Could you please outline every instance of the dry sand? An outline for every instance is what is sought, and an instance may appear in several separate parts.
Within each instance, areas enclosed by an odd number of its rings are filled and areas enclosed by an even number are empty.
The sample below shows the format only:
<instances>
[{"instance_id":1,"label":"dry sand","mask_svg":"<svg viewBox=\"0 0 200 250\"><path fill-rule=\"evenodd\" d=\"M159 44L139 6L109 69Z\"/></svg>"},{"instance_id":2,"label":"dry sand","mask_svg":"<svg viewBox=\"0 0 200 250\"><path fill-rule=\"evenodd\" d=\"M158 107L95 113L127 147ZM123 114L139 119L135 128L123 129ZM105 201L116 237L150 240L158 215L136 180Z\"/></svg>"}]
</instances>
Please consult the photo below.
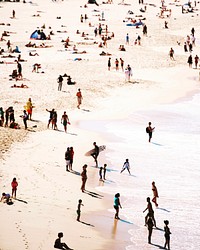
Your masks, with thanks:
<instances>
[{"instance_id":1,"label":"dry sand","mask_svg":"<svg viewBox=\"0 0 200 250\"><path fill-rule=\"evenodd\" d=\"M53 244L59 230L64 232L64 239L71 248L84 250L107 249L124 249L130 240L127 232L129 225L116 228L116 222L113 223L112 213L108 215L107 210L112 208L112 197L99 194L94 197L80 193L80 175L81 169L84 164L93 165L92 160L84 156L85 152L92 148L93 141L97 141L100 146L109 141L114 141L114 137L98 133L98 127L110 120L125 118L135 110L147 110L157 104L173 102L190 95L199 90L198 81L199 76L197 70L189 69L187 63L188 54L183 52L183 42L194 25L197 35L200 30L198 12L181 15L181 6L176 6L178 2L169 5L172 10L171 18L166 19L169 23L169 30L164 29L164 19L158 18L160 2L156 1L156 7L147 4L147 13L140 13L138 3L126 6L120 5L116 1L110 5L102 4L98 7L90 4L87 8L79 7L85 3L81 1L61 1L55 2L44 0L31 3L0 3L0 23L11 24L0 26L1 33L5 30L15 32L0 42L0 46L6 50L6 43L9 38L13 48L17 45L22 52L22 58L28 61L22 63L24 80L15 82L8 77L16 67L15 58L0 59L10 63L0 64L1 92L0 106L6 108L10 106L14 107L16 115L16 120L21 126L21 130L14 130L7 128L0 128L1 176L0 188L1 192L10 192L10 183L13 177L17 177L19 183L18 198L11 207L1 203L1 210L0 219L2 227L0 235L0 249L4 250L17 249L53 249ZM106 21L102 22L104 28L107 23L109 32L115 32L115 37L108 44L107 48L98 48L94 41L100 42L100 37L94 37L94 28L99 24L98 15L104 10ZM55 34L45 43L53 46L49 48L29 48L25 47L32 32L43 25L47 26L44 30L47 35L51 29ZM127 27L123 21L127 15L128 10L133 10L135 14L142 14L148 27L148 37L143 37L141 28ZM20 116L29 97L31 97L34 105L33 120L28 122L29 131L24 130ZM75 150L75 158L74 167L76 174L65 173L64 153L67 146L73 146ZM115 58L124 58L126 67L129 63L133 70L132 82L126 82L124 73L121 69L117 73L114 67ZM44 109L50 109L55 108L58 112L58 125L60 132L45 129L49 115ZM70 86L65 83L61 92L57 91L57 76L65 73L71 76L78 84ZM98 193L95 189L98 182L98 175L95 168L88 168L88 188L91 192ZM68 129L69 134L64 134L60 119L64 109L68 113L71 124ZM77 203L79 198L83 199L82 218L88 225L76 222L76 213ZM83 103L80 111L76 109L76 90L81 87L83 95ZM103 51L111 53L112 63L111 72L107 70L107 56L98 56ZM127 31L130 36L130 45L125 45L126 53L118 50L120 44L125 44L125 38ZM19 84L22 82L30 87L26 89L10 88L14 83ZM69 36L71 45L66 51L61 41ZM87 50L86 54L71 54L74 43L80 51ZM33 63L41 63L42 67L38 73L32 73ZM89 40L84 40L81 36L76 34L76 29L89 34ZM141 47L133 44L138 33L142 38ZM168 54L171 47L175 50L175 61L171 61ZM91 121L91 127L80 127L81 121L86 120ZM86 13L89 18L86 22L80 23L80 15ZM196 40L195 55L200 52L198 39ZM107 160L103 152L100 156L101 165ZM32 57L28 55L30 51L37 52L39 56ZM16 19L11 18L13 8L16 12ZM81 57L82 61L73 61L77 57ZM32 41L40 45L42 41ZM89 21L94 27L88 26ZM94 8L100 12L93 12ZM66 33L57 31L68 31Z\"/></svg>"}]
</instances>

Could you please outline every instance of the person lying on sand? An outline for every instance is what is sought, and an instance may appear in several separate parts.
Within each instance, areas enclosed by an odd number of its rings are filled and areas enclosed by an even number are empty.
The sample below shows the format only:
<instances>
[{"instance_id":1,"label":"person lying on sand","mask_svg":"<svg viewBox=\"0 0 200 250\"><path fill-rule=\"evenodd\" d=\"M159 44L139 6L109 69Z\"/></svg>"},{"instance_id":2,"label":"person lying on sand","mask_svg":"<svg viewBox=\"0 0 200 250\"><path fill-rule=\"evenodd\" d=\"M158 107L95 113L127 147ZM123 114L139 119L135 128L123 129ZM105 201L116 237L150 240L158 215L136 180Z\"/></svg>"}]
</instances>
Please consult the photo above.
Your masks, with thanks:
<instances>
[{"instance_id":1,"label":"person lying on sand","mask_svg":"<svg viewBox=\"0 0 200 250\"><path fill-rule=\"evenodd\" d=\"M112 54L104 52L103 50L100 54L100 56L111 56Z\"/></svg>"},{"instance_id":2,"label":"person lying on sand","mask_svg":"<svg viewBox=\"0 0 200 250\"><path fill-rule=\"evenodd\" d=\"M11 86L11 88L30 88L28 86L24 84L19 85L13 84L15 85Z\"/></svg>"},{"instance_id":3,"label":"person lying on sand","mask_svg":"<svg viewBox=\"0 0 200 250\"><path fill-rule=\"evenodd\" d=\"M44 43L39 44L41 45L34 47L37 48L49 48L54 46L52 45L47 45Z\"/></svg>"},{"instance_id":4,"label":"person lying on sand","mask_svg":"<svg viewBox=\"0 0 200 250\"><path fill-rule=\"evenodd\" d=\"M29 56L39 56L39 54L38 53L34 53L34 54L31 52L29 52Z\"/></svg>"},{"instance_id":5,"label":"person lying on sand","mask_svg":"<svg viewBox=\"0 0 200 250\"><path fill-rule=\"evenodd\" d=\"M1 57L3 58L14 58L16 57L10 54L9 55L5 55Z\"/></svg>"},{"instance_id":6,"label":"person lying on sand","mask_svg":"<svg viewBox=\"0 0 200 250\"><path fill-rule=\"evenodd\" d=\"M32 44L31 40L29 43L24 46L29 47L36 47L36 44L34 44L36 43Z\"/></svg>"}]
</instances>

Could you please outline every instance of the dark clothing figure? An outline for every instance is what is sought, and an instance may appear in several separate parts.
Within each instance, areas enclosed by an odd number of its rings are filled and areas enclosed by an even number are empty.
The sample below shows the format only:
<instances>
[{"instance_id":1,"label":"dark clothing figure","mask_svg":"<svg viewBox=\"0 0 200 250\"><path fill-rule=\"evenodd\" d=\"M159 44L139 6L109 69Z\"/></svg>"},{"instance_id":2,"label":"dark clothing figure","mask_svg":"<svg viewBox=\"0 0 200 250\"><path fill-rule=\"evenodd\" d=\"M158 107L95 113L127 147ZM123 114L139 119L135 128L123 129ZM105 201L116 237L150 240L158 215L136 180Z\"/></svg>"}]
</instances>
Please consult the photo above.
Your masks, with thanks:
<instances>
[{"instance_id":1,"label":"dark clothing figure","mask_svg":"<svg viewBox=\"0 0 200 250\"><path fill-rule=\"evenodd\" d=\"M49 126L52 121L55 111L53 108L51 111L50 111L46 109L46 111L50 113L50 115L48 123L47 128L49 128Z\"/></svg>"},{"instance_id":2,"label":"dark clothing figure","mask_svg":"<svg viewBox=\"0 0 200 250\"><path fill-rule=\"evenodd\" d=\"M60 75L58 78L58 91L61 91L62 89L63 77Z\"/></svg>"},{"instance_id":3,"label":"dark clothing figure","mask_svg":"<svg viewBox=\"0 0 200 250\"><path fill-rule=\"evenodd\" d=\"M151 238L153 229L153 225L154 225L151 217L149 217L147 221L148 235L148 243L151 244Z\"/></svg>"},{"instance_id":4,"label":"dark clothing figure","mask_svg":"<svg viewBox=\"0 0 200 250\"><path fill-rule=\"evenodd\" d=\"M195 32L194 26L191 30L191 33L193 37Z\"/></svg>"},{"instance_id":5,"label":"dark clothing figure","mask_svg":"<svg viewBox=\"0 0 200 250\"><path fill-rule=\"evenodd\" d=\"M189 46L189 52L191 53L193 49L192 43L190 43Z\"/></svg>"},{"instance_id":6,"label":"dark clothing figure","mask_svg":"<svg viewBox=\"0 0 200 250\"><path fill-rule=\"evenodd\" d=\"M67 249L71 249L72 250L72 249L68 247L66 243L62 243L61 240L62 236L63 238L63 233L59 233L58 236L58 238L56 240L54 244L54 248L66 250Z\"/></svg>"},{"instance_id":7,"label":"dark clothing figure","mask_svg":"<svg viewBox=\"0 0 200 250\"><path fill-rule=\"evenodd\" d=\"M66 152L65 153L66 169L66 171L69 171L70 161L70 148L68 147Z\"/></svg>"},{"instance_id":8,"label":"dark clothing figure","mask_svg":"<svg viewBox=\"0 0 200 250\"><path fill-rule=\"evenodd\" d=\"M187 45L186 41L184 44L184 52L188 52Z\"/></svg>"},{"instance_id":9,"label":"dark clothing figure","mask_svg":"<svg viewBox=\"0 0 200 250\"><path fill-rule=\"evenodd\" d=\"M25 127L25 129L27 129L27 125L28 115L25 109L24 112L22 116L24 125Z\"/></svg>"},{"instance_id":10,"label":"dark clothing figure","mask_svg":"<svg viewBox=\"0 0 200 250\"><path fill-rule=\"evenodd\" d=\"M147 26L145 24L143 27L143 35L147 35Z\"/></svg>"},{"instance_id":11,"label":"dark clothing figure","mask_svg":"<svg viewBox=\"0 0 200 250\"><path fill-rule=\"evenodd\" d=\"M171 234L170 230L168 226L169 222L170 221L166 220L164 221L165 227L164 226L165 235L164 233L165 239L165 244L164 246L165 250L167 246L168 250L170 249L170 234Z\"/></svg>"},{"instance_id":12,"label":"dark clothing figure","mask_svg":"<svg viewBox=\"0 0 200 250\"><path fill-rule=\"evenodd\" d=\"M111 64L111 58L109 58L108 61L108 69L110 72Z\"/></svg>"},{"instance_id":13,"label":"dark clothing figure","mask_svg":"<svg viewBox=\"0 0 200 250\"><path fill-rule=\"evenodd\" d=\"M149 135L149 142L151 142L152 134L155 128L156 127L152 128L151 126L151 122L149 122L148 127L147 126L146 131Z\"/></svg>"},{"instance_id":14,"label":"dark clothing figure","mask_svg":"<svg viewBox=\"0 0 200 250\"><path fill-rule=\"evenodd\" d=\"M20 63L18 61L17 63L18 73L18 77L21 78L22 78L22 67Z\"/></svg>"},{"instance_id":15,"label":"dark clothing figure","mask_svg":"<svg viewBox=\"0 0 200 250\"><path fill-rule=\"evenodd\" d=\"M80 221L81 210L81 206L83 206L82 201L80 198L78 205L77 212L77 221Z\"/></svg>"},{"instance_id":16,"label":"dark clothing figure","mask_svg":"<svg viewBox=\"0 0 200 250\"><path fill-rule=\"evenodd\" d=\"M107 164L104 164L103 171L103 179L106 180L106 170Z\"/></svg>"},{"instance_id":17,"label":"dark clothing figure","mask_svg":"<svg viewBox=\"0 0 200 250\"><path fill-rule=\"evenodd\" d=\"M154 225L156 228L156 222L154 217L154 213L151 202L150 203L150 199L151 198L147 197L147 204L148 202L147 207L143 212L144 213L147 209L148 211L148 212L146 216L145 217L145 225L147 225L148 218L150 218L151 216Z\"/></svg>"},{"instance_id":18,"label":"dark clothing figure","mask_svg":"<svg viewBox=\"0 0 200 250\"><path fill-rule=\"evenodd\" d=\"M103 169L103 167L100 167L99 174L99 180L102 181L103 181L102 175Z\"/></svg>"},{"instance_id":19,"label":"dark clothing figure","mask_svg":"<svg viewBox=\"0 0 200 250\"><path fill-rule=\"evenodd\" d=\"M94 158L96 165L97 168L98 164L97 158L99 154L99 148L96 144L96 142L93 143L94 147L94 152L90 155Z\"/></svg>"},{"instance_id":20,"label":"dark clothing figure","mask_svg":"<svg viewBox=\"0 0 200 250\"><path fill-rule=\"evenodd\" d=\"M192 67L193 61L192 56L191 54L188 58L188 61L189 67Z\"/></svg>"}]
</instances>

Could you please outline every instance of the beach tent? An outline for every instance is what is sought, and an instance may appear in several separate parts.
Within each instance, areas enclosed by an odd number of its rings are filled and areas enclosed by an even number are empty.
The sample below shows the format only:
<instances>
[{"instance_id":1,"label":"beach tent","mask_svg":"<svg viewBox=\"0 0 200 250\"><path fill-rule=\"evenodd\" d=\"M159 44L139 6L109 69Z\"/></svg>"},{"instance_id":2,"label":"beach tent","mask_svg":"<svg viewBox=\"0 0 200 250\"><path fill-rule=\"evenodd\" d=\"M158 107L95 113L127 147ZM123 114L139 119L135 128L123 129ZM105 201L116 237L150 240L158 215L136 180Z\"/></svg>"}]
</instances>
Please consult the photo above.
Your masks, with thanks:
<instances>
[{"instance_id":1,"label":"beach tent","mask_svg":"<svg viewBox=\"0 0 200 250\"><path fill-rule=\"evenodd\" d=\"M44 32L39 30L36 30L31 34L30 39L41 40L46 40L46 36Z\"/></svg>"},{"instance_id":2,"label":"beach tent","mask_svg":"<svg viewBox=\"0 0 200 250\"><path fill-rule=\"evenodd\" d=\"M140 21L141 22L129 23L125 25L127 26L137 26L144 25L144 23Z\"/></svg>"},{"instance_id":3,"label":"beach tent","mask_svg":"<svg viewBox=\"0 0 200 250\"><path fill-rule=\"evenodd\" d=\"M30 39L36 39L34 40L38 39L39 35L36 29L32 34L31 33Z\"/></svg>"}]
</instances>

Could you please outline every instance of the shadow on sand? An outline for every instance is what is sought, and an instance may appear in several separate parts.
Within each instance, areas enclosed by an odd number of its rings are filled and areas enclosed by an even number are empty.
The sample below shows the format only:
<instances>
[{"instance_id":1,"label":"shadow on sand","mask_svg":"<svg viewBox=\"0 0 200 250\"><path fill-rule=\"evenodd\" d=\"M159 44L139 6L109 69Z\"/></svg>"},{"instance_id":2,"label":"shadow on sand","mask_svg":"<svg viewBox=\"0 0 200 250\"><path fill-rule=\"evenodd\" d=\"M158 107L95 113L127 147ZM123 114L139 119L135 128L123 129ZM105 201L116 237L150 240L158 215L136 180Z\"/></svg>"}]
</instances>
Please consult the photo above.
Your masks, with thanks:
<instances>
[{"instance_id":1,"label":"shadow on sand","mask_svg":"<svg viewBox=\"0 0 200 250\"><path fill-rule=\"evenodd\" d=\"M103 196L97 193L86 190L83 192L95 198L103 199L102 198Z\"/></svg>"},{"instance_id":2,"label":"shadow on sand","mask_svg":"<svg viewBox=\"0 0 200 250\"><path fill-rule=\"evenodd\" d=\"M94 225L92 225L92 224L81 221L78 221L81 223L88 226L94 227Z\"/></svg>"},{"instance_id":3,"label":"shadow on sand","mask_svg":"<svg viewBox=\"0 0 200 250\"><path fill-rule=\"evenodd\" d=\"M14 200L18 201L28 204L28 202L17 198Z\"/></svg>"}]
</instances>

